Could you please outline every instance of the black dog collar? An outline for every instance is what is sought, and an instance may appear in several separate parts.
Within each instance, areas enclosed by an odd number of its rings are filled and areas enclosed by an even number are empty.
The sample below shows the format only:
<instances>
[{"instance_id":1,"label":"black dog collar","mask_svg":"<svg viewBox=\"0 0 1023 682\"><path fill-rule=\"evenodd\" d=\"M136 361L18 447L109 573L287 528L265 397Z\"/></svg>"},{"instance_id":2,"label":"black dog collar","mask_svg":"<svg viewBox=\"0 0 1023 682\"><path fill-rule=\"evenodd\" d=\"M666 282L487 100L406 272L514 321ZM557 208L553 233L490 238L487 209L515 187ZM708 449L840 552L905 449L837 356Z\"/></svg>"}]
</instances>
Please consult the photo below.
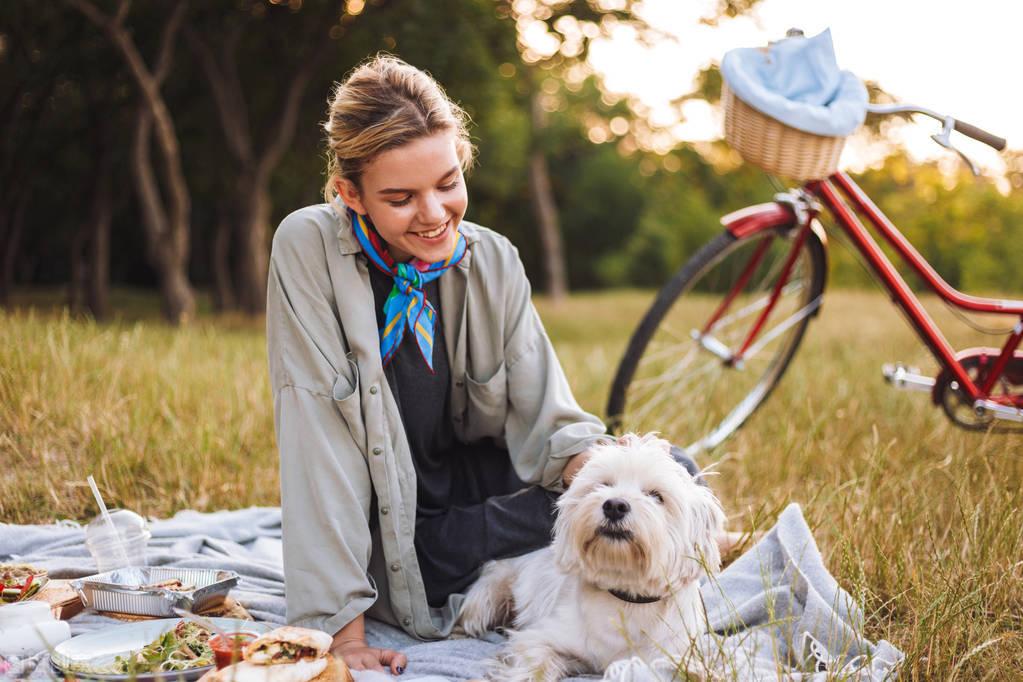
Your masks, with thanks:
<instances>
[{"instance_id":1,"label":"black dog collar","mask_svg":"<svg viewBox=\"0 0 1023 682\"><path fill-rule=\"evenodd\" d=\"M617 598L626 602L637 604L647 604L659 601L664 597L656 596L650 596L636 595L616 589L609 589L608 592Z\"/></svg>"}]
</instances>

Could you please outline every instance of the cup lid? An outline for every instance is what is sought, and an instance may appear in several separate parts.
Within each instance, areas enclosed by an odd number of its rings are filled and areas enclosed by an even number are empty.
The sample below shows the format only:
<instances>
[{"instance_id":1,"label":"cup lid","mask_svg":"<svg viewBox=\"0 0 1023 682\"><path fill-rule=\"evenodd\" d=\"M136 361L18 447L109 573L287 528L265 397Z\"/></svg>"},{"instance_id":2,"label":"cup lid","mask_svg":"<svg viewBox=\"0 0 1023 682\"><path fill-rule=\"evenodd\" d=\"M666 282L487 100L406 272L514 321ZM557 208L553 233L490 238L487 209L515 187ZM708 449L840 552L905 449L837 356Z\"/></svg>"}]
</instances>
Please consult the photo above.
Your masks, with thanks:
<instances>
[{"instance_id":1,"label":"cup lid","mask_svg":"<svg viewBox=\"0 0 1023 682\"><path fill-rule=\"evenodd\" d=\"M148 524L144 518L131 510L123 509L111 509L109 512L111 520L121 536L128 536L143 533L149 534ZM110 527L101 513L91 520L86 528L86 537L101 537L110 533Z\"/></svg>"}]
</instances>

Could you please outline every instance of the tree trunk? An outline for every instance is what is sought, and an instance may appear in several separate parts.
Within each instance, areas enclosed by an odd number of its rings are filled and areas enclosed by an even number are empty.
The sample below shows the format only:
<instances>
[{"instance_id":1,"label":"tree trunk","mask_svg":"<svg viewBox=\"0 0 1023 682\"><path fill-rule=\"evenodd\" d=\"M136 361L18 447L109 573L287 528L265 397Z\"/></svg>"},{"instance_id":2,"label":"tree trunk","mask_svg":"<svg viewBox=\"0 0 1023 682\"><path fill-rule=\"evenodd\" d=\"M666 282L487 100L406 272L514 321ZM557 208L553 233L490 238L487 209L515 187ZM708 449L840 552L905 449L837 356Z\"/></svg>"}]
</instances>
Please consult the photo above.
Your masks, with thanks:
<instances>
[{"instance_id":1,"label":"tree trunk","mask_svg":"<svg viewBox=\"0 0 1023 682\"><path fill-rule=\"evenodd\" d=\"M234 309L237 305L232 282L232 271L230 257L230 249L233 224L231 218L232 208L229 202L223 202L218 206L217 219L211 253L211 261L210 265L214 281L213 300L214 309L219 312L223 312Z\"/></svg>"},{"instance_id":2,"label":"tree trunk","mask_svg":"<svg viewBox=\"0 0 1023 682\"><path fill-rule=\"evenodd\" d=\"M271 204L266 181L244 170L240 175L239 186L237 193L238 209L235 238L237 254L235 276L236 290L240 309L249 314L259 314L265 311L267 277L268 273L268 241Z\"/></svg>"},{"instance_id":3,"label":"tree trunk","mask_svg":"<svg viewBox=\"0 0 1023 682\"><path fill-rule=\"evenodd\" d=\"M90 239L87 255L88 268L86 282L86 302L95 320L106 320L109 315L109 288L110 232L113 207L109 161L107 161L97 187L94 200ZM109 160L109 150L105 154Z\"/></svg>"},{"instance_id":4,"label":"tree trunk","mask_svg":"<svg viewBox=\"0 0 1023 682\"><path fill-rule=\"evenodd\" d=\"M234 26L220 38L220 49L216 51L196 31L187 29L185 35L206 76L218 114L227 147L238 163L238 174L234 189L233 207L236 212L234 226L234 283L237 304L242 311L255 315L265 311L271 207L268 185L273 171L293 139L302 98L314 72L327 56L330 45L329 34L322 29L329 17L329 10L311 24L313 31L302 39L311 46L289 79L281 110L274 118L276 124L269 134L265 146L258 152L250 131L248 107L239 75L235 50L240 36L240 27ZM226 259L216 257L215 274Z\"/></svg>"},{"instance_id":5,"label":"tree trunk","mask_svg":"<svg viewBox=\"0 0 1023 682\"><path fill-rule=\"evenodd\" d=\"M132 146L132 174L142 214L142 224L146 237L148 262L156 270L163 296L163 311L172 325L187 322L195 314L195 297L187 276L190 239L190 196L181 165L180 148L172 118L159 90L173 62L173 49L187 9L186 1L175 2L162 32L155 65L150 70L139 52L131 32L123 25L131 3L127 0L121 0L115 15L106 16L89 0L65 0L103 30L122 55L141 93ZM159 160L159 182L149 150L155 137ZM166 191L166 199L161 196L160 187Z\"/></svg>"},{"instance_id":6,"label":"tree trunk","mask_svg":"<svg viewBox=\"0 0 1023 682\"><path fill-rule=\"evenodd\" d=\"M194 318L195 312L195 297L186 273L186 269L180 261L175 264L169 264L164 269L164 274L160 282L160 289L162 297L162 310L166 319L176 324L183 324Z\"/></svg>"},{"instance_id":7,"label":"tree trunk","mask_svg":"<svg viewBox=\"0 0 1023 682\"><path fill-rule=\"evenodd\" d=\"M547 292L553 302L557 303L565 299L568 289L557 206L553 195L546 158L540 142L543 131L546 127L546 117L541 105L539 93L534 93L531 98L531 118L533 142L529 157L528 173L530 196L536 220L542 247L546 278Z\"/></svg>"},{"instance_id":8,"label":"tree trunk","mask_svg":"<svg viewBox=\"0 0 1023 682\"><path fill-rule=\"evenodd\" d=\"M0 303L5 305L9 302L15 279L15 267L20 249L20 245L24 222L24 218L30 194L29 188L22 183L11 203L10 210L7 216L7 224L5 232L3 257L0 261Z\"/></svg>"},{"instance_id":9,"label":"tree trunk","mask_svg":"<svg viewBox=\"0 0 1023 682\"><path fill-rule=\"evenodd\" d=\"M94 142L95 174L90 196L91 202L87 221L80 223L72 240L70 251L71 274L68 289L68 306L73 314L81 314L87 306L94 319L101 320L107 318L108 310L110 228L113 206L111 190L113 124L110 118L106 117L101 121L94 121L91 127L99 132Z\"/></svg>"},{"instance_id":10,"label":"tree trunk","mask_svg":"<svg viewBox=\"0 0 1023 682\"><path fill-rule=\"evenodd\" d=\"M83 312L84 302L84 296L87 265L84 252L87 241L87 235L91 221L87 222L80 222L71 241L69 249L70 275L67 290L67 298L66 305L72 315L77 316Z\"/></svg>"},{"instance_id":11,"label":"tree trunk","mask_svg":"<svg viewBox=\"0 0 1023 682\"><path fill-rule=\"evenodd\" d=\"M189 243L189 227L186 212L177 211L171 216L164 209L150 159L150 143L152 135L152 113L143 103L137 114L135 135L133 141L132 174L143 215L143 223L147 237L147 260L157 273L161 292L163 296L162 309L169 322L182 325L195 316L195 298L187 276L187 262Z\"/></svg>"}]
</instances>

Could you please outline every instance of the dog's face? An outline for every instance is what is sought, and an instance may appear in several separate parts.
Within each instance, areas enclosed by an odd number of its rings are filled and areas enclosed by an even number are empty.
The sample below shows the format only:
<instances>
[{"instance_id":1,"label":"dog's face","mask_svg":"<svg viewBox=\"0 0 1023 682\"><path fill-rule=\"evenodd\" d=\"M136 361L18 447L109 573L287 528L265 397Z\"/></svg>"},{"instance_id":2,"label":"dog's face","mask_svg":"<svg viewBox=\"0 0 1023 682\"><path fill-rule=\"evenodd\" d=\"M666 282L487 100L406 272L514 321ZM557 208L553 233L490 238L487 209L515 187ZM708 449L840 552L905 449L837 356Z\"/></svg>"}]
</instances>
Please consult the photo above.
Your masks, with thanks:
<instances>
[{"instance_id":1,"label":"dog's face","mask_svg":"<svg viewBox=\"0 0 1023 682\"><path fill-rule=\"evenodd\" d=\"M559 567L602 589L614 588L637 594L663 594L667 589L680 587L698 578L705 569L712 572L720 567L720 558L716 539L724 524L724 515L719 503L707 487L697 484L686 470L671 457L668 442L651 436L642 437L627 435L616 442L595 447L591 458L579 472L558 503L559 512L555 527L554 552Z\"/></svg>"}]
</instances>

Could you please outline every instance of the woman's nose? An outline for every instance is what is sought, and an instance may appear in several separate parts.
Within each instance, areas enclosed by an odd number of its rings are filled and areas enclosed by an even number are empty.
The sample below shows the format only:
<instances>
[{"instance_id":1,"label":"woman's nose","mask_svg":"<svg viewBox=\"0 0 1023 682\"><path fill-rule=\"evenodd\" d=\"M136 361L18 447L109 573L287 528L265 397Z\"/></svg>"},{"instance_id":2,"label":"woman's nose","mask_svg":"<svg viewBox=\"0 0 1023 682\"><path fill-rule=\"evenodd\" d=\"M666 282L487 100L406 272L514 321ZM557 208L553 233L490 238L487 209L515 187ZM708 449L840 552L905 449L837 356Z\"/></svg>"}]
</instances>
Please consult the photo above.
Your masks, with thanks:
<instances>
[{"instance_id":1,"label":"woman's nose","mask_svg":"<svg viewBox=\"0 0 1023 682\"><path fill-rule=\"evenodd\" d=\"M443 220L445 216L445 211L439 196L435 193L426 193L419 207L418 221L426 225L436 226L436 224Z\"/></svg>"}]
</instances>

